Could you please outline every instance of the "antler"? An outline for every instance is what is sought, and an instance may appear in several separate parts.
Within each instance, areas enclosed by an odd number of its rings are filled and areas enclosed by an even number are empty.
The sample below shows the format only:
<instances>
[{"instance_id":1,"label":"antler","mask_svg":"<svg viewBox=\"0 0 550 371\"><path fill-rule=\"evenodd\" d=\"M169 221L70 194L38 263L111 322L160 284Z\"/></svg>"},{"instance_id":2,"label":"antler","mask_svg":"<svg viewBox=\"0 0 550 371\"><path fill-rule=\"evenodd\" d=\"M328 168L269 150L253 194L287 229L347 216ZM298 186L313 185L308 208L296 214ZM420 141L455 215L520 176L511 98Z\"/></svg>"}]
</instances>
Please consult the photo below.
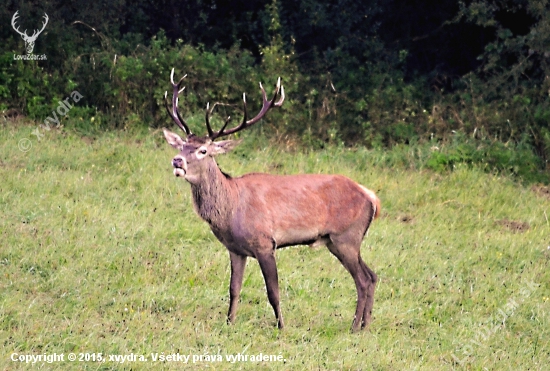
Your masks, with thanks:
<instances>
[{"instance_id":1,"label":"antler","mask_svg":"<svg viewBox=\"0 0 550 371\"><path fill-rule=\"evenodd\" d=\"M230 117L227 118L222 128L215 133L210 126L209 117L217 105L226 105L221 103L215 103L210 110L208 105L206 111L206 124L208 132L208 137L213 140L222 136L233 134L250 126L261 120L272 107L281 107L285 99L284 88L281 84L281 79L279 76L276 87L276 90L272 99L268 101L267 95L261 83L259 85L262 92L263 100L263 105L261 110L254 118L247 120L248 115L247 110L246 97L243 92L243 100L244 114L243 121L237 126L236 126L226 131L224 131L231 119ZM276 102L275 101L280 92L281 98Z\"/></svg>"},{"instance_id":2,"label":"antler","mask_svg":"<svg viewBox=\"0 0 550 371\"><path fill-rule=\"evenodd\" d=\"M26 37L24 36L28 37L26 34L26 29L23 33L19 31L19 27L16 27L16 21L19 16L18 13L20 11L16 11L12 18L11 24L15 31L21 35L21 36Z\"/></svg>"},{"instance_id":3,"label":"antler","mask_svg":"<svg viewBox=\"0 0 550 371\"><path fill-rule=\"evenodd\" d=\"M26 28L24 32L19 31L19 27L16 27L16 21L19 16L18 13L20 11L16 11L12 18L12 23L11 21L12 26L17 33L19 33L26 41L27 39L31 40L35 39L45 28L48 22L49 18L47 14L44 15L45 20L43 24L42 28L40 31L36 30L34 31L32 36L27 35L26 32Z\"/></svg>"},{"instance_id":4,"label":"antler","mask_svg":"<svg viewBox=\"0 0 550 371\"><path fill-rule=\"evenodd\" d=\"M168 113L174 121L186 134L188 136L192 135L191 131L185 122L181 117L179 113L178 104L178 96L186 87L179 88L183 80L187 75L184 75L177 84L174 81L174 67L171 72L170 79L173 89L172 106L172 110L169 109L167 97L168 92L166 91L164 96L165 102L165 106Z\"/></svg>"},{"instance_id":5,"label":"antler","mask_svg":"<svg viewBox=\"0 0 550 371\"><path fill-rule=\"evenodd\" d=\"M41 30L39 31L35 30L33 34L30 38L35 38L41 33L42 33L46 26L48 22L49 18L47 14L45 13L44 17L45 19L45 23L44 21L43 26Z\"/></svg>"}]
</instances>

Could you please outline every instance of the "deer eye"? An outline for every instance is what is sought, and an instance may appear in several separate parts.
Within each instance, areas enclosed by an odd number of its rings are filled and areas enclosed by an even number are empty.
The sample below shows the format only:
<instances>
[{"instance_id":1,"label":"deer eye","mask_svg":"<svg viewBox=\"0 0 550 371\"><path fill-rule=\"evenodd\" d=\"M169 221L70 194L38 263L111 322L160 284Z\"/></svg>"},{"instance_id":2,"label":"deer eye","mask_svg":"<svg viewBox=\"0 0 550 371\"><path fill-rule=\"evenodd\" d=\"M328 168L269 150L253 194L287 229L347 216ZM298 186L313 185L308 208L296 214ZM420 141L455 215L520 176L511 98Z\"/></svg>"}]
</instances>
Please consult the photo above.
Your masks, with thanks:
<instances>
[{"instance_id":1,"label":"deer eye","mask_svg":"<svg viewBox=\"0 0 550 371\"><path fill-rule=\"evenodd\" d=\"M201 148L199 151L199 153L205 155L207 152L208 151L204 148Z\"/></svg>"}]
</instances>

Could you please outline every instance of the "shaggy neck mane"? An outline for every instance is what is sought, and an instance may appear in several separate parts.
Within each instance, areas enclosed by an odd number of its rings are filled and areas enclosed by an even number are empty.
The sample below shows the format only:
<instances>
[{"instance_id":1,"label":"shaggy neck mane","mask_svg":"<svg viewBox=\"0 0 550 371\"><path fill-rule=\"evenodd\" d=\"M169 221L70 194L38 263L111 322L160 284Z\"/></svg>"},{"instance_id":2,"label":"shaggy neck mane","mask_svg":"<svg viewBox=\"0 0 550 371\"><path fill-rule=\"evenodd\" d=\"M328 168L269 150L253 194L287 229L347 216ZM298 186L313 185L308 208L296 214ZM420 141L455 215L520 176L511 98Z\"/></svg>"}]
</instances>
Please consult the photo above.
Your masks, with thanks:
<instances>
[{"instance_id":1,"label":"shaggy neck mane","mask_svg":"<svg viewBox=\"0 0 550 371\"><path fill-rule=\"evenodd\" d=\"M191 186L194 204L198 214L204 220L214 227L222 229L229 216L231 208L230 185L231 177L220 170L217 165L214 159L208 162L207 168L199 184L192 184Z\"/></svg>"}]
</instances>

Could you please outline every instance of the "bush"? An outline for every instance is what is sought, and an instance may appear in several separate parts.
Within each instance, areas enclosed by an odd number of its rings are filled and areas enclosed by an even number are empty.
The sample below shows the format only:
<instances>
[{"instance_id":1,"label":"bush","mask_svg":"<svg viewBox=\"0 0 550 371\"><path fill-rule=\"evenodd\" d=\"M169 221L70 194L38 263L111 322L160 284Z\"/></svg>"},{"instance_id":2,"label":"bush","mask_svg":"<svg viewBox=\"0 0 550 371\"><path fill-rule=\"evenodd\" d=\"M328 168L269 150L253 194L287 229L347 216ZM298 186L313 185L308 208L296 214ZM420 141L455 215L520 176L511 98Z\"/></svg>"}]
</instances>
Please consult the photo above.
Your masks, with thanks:
<instances>
[{"instance_id":1,"label":"bush","mask_svg":"<svg viewBox=\"0 0 550 371\"><path fill-rule=\"evenodd\" d=\"M437 171L447 171L452 170L460 164L479 167L487 171L496 171L505 174L514 176L528 182L549 182L549 175L542 171L543 167L540 158L535 153L527 137L516 143L512 142L504 143L498 140L482 139L473 139L458 131L450 140L437 147L432 147L432 152L426 164L428 168Z\"/></svg>"}]
</instances>

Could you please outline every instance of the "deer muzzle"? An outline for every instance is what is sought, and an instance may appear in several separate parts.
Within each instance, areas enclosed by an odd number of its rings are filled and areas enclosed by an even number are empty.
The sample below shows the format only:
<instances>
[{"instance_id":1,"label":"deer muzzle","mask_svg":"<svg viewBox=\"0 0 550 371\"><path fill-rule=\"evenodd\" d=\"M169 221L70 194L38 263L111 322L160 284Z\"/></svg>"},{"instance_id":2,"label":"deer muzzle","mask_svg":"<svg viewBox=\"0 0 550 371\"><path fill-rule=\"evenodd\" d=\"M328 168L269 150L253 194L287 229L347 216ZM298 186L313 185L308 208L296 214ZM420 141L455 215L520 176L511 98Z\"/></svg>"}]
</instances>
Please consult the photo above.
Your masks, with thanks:
<instances>
[{"instance_id":1,"label":"deer muzzle","mask_svg":"<svg viewBox=\"0 0 550 371\"><path fill-rule=\"evenodd\" d=\"M187 164L184 158L179 156L176 156L172 161L172 165L174 168L174 175L177 177L184 177L186 174Z\"/></svg>"}]
</instances>

